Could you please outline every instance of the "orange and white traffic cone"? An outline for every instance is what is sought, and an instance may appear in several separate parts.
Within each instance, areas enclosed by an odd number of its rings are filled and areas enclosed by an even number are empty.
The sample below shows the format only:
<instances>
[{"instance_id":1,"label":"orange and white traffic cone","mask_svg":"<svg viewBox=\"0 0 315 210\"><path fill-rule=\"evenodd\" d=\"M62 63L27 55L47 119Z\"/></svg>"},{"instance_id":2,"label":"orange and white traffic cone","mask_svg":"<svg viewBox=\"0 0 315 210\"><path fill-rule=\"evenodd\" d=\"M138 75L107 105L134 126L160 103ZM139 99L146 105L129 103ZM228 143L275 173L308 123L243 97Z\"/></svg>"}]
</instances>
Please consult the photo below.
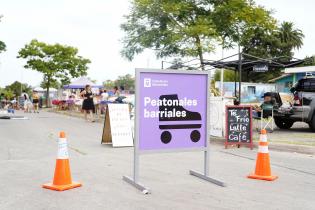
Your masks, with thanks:
<instances>
[{"instance_id":1,"label":"orange and white traffic cone","mask_svg":"<svg viewBox=\"0 0 315 210\"><path fill-rule=\"evenodd\" d=\"M60 137L58 143L58 151L55 170L53 182L42 185L43 188L45 188L58 191L62 191L78 187L79 187L83 184L76 182L72 182L71 174L70 169L69 158L67 141L65 136L65 132L60 132Z\"/></svg>"},{"instance_id":2,"label":"orange and white traffic cone","mask_svg":"<svg viewBox=\"0 0 315 210\"><path fill-rule=\"evenodd\" d=\"M277 176L273 176L271 175L270 160L268 148L267 136L267 132L264 128L263 130L261 130L259 145L256 163L256 166L255 173L250 174L248 177L248 178L265 180L270 181L272 181L278 178Z\"/></svg>"}]
</instances>

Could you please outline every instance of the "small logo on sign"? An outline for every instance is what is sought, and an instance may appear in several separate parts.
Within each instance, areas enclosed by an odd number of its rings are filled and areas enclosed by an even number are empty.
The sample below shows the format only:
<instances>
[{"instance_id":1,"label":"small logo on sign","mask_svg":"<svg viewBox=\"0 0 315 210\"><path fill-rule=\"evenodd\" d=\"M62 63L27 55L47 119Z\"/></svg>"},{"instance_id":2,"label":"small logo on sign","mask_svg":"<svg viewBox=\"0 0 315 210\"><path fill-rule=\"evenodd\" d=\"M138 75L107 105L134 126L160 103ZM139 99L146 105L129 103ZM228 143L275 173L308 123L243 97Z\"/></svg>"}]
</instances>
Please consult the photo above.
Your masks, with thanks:
<instances>
[{"instance_id":1,"label":"small logo on sign","mask_svg":"<svg viewBox=\"0 0 315 210\"><path fill-rule=\"evenodd\" d=\"M151 79L149 78L144 78L144 87L151 87Z\"/></svg>"}]
</instances>

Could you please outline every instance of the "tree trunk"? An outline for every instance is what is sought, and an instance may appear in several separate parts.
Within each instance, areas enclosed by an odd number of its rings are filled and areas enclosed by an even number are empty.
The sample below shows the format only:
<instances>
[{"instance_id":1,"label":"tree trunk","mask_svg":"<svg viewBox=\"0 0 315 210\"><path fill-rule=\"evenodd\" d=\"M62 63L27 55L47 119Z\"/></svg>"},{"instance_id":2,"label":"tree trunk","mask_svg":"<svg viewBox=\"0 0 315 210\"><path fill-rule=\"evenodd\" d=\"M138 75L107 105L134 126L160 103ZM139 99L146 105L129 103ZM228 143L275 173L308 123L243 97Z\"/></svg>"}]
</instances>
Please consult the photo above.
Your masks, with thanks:
<instances>
[{"instance_id":1,"label":"tree trunk","mask_svg":"<svg viewBox=\"0 0 315 210\"><path fill-rule=\"evenodd\" d=\"M199 36L196 36L196 42L198 54L200 60L201 68L204 72L205 69L204 64L203 52L201 44L201 41Z\"/></svg>"}]
</instances>

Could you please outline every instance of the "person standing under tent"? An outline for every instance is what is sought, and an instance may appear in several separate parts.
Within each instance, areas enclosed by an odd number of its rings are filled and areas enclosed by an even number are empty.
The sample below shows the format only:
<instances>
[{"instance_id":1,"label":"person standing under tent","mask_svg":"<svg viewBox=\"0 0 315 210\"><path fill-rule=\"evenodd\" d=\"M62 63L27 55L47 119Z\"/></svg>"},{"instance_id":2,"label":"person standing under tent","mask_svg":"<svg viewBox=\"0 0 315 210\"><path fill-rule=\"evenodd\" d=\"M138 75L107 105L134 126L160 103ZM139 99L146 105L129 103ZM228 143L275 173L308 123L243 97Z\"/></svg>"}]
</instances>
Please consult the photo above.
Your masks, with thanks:
<instances>
[{"instance_id":1,"label":"person standing under tent","mask_svg":"<svg viewBox=\"0 0 315 210\"><path fill-rule=\"evenodd\" d=\"M101 96L101 100L104 101L108 101L109 95L107 91L108 90L102 90Z\"/></svg>"},{"instance_id":2,"label":"person standing under tent","mask_svg":"<svg viewBox=\"0 0 315 210\"><path fill-rule=\"evenodd\" d=\"M115 97L119 97L120 96L120 92L117 86L115 86L113 90L113 96Z\"/></svg>"},{"instance_id":3,"label":"person standing under tent","mask_svg":"<svg viewBox=\"0 0 315 210\"><path fill-rule=\"evenodd\" d=\"M108 101L109 97L109 94L106 89L102 89L101 96L100 107L100 111L101 115L103 113L105 113L106 109L106 105Z\"/></svg>"},{"instance_id":4,"label":"person standing under tent","mask_svg":"<svg viewBox=\"0 0 315 210\"><path fill-rule=\"evenodd\" d=\"M94 113L95 109L93 98L93 95L92 90L90 85L86 85L84 90L80 94L83 99L82 109L84 112L85 120L88 121L87 114L89 111L91 118L91 122L94 122L93 111Z\"/></svg>"}]
</instances>

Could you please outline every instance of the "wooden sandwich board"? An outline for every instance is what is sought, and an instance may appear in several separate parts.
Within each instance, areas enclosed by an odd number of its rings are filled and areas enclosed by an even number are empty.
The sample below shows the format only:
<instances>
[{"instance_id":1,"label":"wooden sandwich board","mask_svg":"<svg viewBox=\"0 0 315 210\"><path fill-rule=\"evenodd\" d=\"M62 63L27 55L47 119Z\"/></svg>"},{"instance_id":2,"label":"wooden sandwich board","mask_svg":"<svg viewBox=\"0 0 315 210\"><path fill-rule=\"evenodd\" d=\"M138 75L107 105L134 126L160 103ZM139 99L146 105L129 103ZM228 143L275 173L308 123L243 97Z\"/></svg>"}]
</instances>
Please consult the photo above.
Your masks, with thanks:
<instances>
[{"instance_id":1,"label":"wooden sandwich board","mask_svg":"<svg viewBox=\"0 0 315 210\"><path fill-rule=\"evenodd\" d=\"M101 144L105 143L106 144L112 144L113 147L120 147L133 146L133 139L131 125L129 110L129 105L127 104L108 104L106 107L105 115L105 119L103 131Z\"/></svg>"}]
</instances>

